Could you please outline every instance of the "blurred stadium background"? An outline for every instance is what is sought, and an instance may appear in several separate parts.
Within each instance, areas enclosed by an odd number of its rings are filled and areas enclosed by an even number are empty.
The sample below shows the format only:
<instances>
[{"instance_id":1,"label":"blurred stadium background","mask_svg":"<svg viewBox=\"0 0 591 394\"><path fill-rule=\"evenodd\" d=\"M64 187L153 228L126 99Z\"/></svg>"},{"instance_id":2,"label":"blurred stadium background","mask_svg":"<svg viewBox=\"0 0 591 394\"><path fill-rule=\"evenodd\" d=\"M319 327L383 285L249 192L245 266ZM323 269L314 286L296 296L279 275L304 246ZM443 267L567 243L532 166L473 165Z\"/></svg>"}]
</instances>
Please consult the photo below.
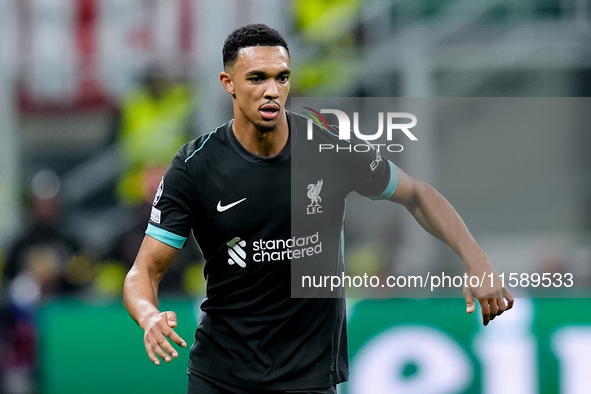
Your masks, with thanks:
<instances>
[{"instance_id":1,"label":"blurred stadium background","mask_svg":"<svg viewBox=\"0 0 591 394\"><path fill-rule=\"evenodd\" d=\"M590 108L591 76L591 3L587 0L497 0L482 2L463 0L215 0L0 0L0 354L0 394L184 392L187 350L172 364L155 368L143 353L142 334L122 308L121 288L124 275L132 263L148 217L146 211L163 170L181 142L207 132L231 117L231 106L218 81L223 40L235 27L260 21L278 29L288 40L293 61L292 96L414 97L577 97L578 115ZM434 118L421 148L397 161L407 172L434 185L453 203L500 271L575 273L577 298L517 300L516 309L482 330L477 316L465 316L463 299L370 299L362 292L350 300L351 381L342 390L353 394L408 393L588 393L591 384L591 303L587 297L591 274L591 136L586 119L556 121L556 126L525 129L518 134L472 126L437 127ZM426 236L400 209L387 204L364 205L359 197L350 196L347 224L347 260L349 273L400 274L420 270L462 272L457 257ZM179 312L179 331L190 343L204 286L199 249L189 244L162 283L163 306ZM370 216L372 227L361 225Z\"/></svg>"}]
</instances>

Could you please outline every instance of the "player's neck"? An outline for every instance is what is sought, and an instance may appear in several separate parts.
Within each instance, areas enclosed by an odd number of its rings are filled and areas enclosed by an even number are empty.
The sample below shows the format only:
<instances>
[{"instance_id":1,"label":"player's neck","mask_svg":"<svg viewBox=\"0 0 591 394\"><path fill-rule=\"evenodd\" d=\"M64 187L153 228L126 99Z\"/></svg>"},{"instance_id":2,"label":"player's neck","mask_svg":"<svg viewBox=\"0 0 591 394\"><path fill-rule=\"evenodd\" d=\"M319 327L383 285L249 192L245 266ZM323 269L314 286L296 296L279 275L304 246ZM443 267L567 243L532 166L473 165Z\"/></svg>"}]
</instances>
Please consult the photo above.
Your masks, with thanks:
<instances>
[{"instance_id":1,"label":"player's neck","mask_svg":"<svg viewBox=\"0 0 591 394\"><path fill-rule=\"evenodd\" d=\"M276 130L263 132L257 129L253 123L247 120L236 117L232 125L232 129L235 136L240 143L246 150L255 155L263 157L272 157L278 155L283 149L287 143L289 138L289 129L286 115L284 110L282 110L281 118L275 129Z\"/></svg>"}]
</instances>

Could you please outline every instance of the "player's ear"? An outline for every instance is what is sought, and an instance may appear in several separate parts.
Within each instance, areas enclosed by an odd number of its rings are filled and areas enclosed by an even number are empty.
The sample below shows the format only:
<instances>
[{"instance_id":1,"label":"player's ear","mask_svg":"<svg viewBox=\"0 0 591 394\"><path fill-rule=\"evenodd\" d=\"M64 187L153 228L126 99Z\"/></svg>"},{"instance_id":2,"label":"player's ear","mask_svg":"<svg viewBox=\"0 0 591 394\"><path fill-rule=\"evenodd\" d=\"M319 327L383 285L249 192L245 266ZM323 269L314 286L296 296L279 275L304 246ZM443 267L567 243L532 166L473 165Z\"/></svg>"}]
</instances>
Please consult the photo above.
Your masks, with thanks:
<instances>
[{"instance_id":1,"label":"player's ear","mask_svg":"<svg viewBox=\"0 0 591 394\"><path fill-rule=\"evenodd\" d=\"M230 75L226 72L225 71L220 73L220 81L224 89L234 97L235 97L235 93L232 79Z\"/></svg>"}]
</instances>

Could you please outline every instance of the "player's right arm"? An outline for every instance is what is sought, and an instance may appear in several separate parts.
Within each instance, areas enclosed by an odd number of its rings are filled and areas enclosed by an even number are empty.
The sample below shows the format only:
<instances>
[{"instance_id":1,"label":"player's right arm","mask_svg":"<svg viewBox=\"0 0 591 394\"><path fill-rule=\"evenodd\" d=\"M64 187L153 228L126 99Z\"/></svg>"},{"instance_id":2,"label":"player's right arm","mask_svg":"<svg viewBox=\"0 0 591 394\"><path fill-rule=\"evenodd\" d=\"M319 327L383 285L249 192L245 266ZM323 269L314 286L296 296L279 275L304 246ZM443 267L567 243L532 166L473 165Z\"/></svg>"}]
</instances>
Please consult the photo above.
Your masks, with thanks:
<instances>
[{"instance_id":1,"label":"player's right arm","mask_svg":"<svg viewBox=\"0 0 591 394\"><path fill-rule=\"evenodd\" d=\"M157 355L167 362L170 362L172 358L177 358L178 354L166 338L170 339L181 347L186 347L186 343L173 329L177 324L176 314L171 311L160 312L158 308L158 287L161 280L178 250L147 235L143 241L133 266L127 275L124 284L124 303L130 315L144 331L144 343L148 357L158 366L160 362L156 356Z\"/></svg>"}]
</instances>

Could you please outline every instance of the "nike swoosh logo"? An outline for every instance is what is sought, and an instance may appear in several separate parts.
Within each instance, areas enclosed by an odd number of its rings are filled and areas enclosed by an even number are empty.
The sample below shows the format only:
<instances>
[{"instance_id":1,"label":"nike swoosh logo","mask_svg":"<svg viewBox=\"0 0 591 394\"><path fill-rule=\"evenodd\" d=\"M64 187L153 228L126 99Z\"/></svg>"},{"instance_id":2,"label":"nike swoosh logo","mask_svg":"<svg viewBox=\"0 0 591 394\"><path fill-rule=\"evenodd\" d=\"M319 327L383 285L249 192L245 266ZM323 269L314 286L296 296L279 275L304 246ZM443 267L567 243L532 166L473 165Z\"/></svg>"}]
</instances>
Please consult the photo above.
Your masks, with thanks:
<instances>
[{"instance_id":1,"label":"nike swoosh logo","mask_svg":"<svg viewBox=\"0 0 591 394\"><path fill-rule=\"evenodd\" d=\"M221 205L221 201L218 202L217 207L218 212L223 212L237 205L247 199L245 198L242 199L227 205L223 206Z\"/></svg>"}]
</instances>

